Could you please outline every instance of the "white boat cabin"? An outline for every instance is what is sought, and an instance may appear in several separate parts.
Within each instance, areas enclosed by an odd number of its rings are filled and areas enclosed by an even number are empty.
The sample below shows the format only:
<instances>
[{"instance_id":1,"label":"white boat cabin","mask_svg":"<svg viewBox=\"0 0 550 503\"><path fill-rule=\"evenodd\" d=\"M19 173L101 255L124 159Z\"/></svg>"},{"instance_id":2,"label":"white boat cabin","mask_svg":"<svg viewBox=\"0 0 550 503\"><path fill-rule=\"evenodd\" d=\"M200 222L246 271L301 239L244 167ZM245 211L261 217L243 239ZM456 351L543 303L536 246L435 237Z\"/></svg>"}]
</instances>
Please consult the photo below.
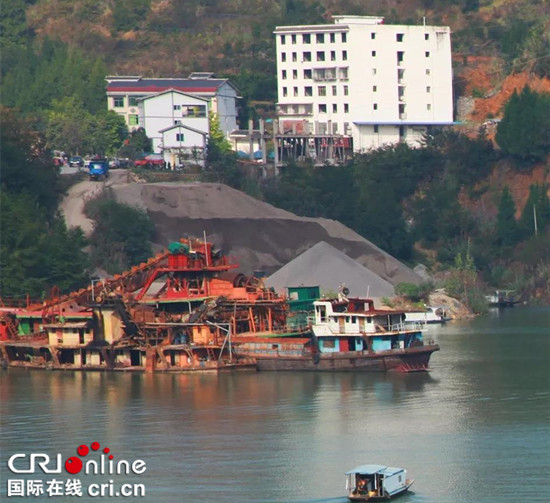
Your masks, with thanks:
<instances>
[{"instance_id":1,"label":"white boat cabin","mask_svg":"<svg viewBox=\"0 0 550 503\"><path fill-rule=\"evenodd\" d=\"M442 306L433 307L427 305L424 311L414 311L406 312L406 322L415 322L424 324L439 323L444 323L450 319L446 307Z\"/></svg>"},{"instance_id":2,"label":"white boat cabin","mask_svg":"<svg viewBox=\"0 0 550 503\"><path fill-rule=\"evenodd\" d=\"M418 325L413 323L405 323L405 315L402 311L376 310L371 299L355 299L333 300L314 301L314 318L312 326L313 333L317 338L320 352L324 353L348 351L386 351L423 345L421 332Z\"/></svg>"},{"instance_id":3,"label":"white boat cabin","mask_svg":"<svg viewBox=\"0 0 550 503\"><path fill-rule=\"evenodd\" d=\"M387 467L382 465L361 465L346 473L346 487L348 498L352 501L376 501L387 500L405 491L412 485L413 481L406 478L406 470L402 468Z\"/></svg>"}]
</instances>

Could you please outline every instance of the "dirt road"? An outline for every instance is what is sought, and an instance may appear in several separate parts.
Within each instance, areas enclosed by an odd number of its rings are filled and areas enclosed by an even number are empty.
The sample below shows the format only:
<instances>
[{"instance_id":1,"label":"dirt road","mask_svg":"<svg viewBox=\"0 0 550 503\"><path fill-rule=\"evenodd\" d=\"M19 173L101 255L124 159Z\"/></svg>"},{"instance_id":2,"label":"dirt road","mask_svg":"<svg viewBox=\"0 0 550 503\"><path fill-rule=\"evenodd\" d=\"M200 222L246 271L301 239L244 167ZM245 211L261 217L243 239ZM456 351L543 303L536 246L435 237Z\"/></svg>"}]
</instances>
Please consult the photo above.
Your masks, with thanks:
<instances>
[{"instance_id":1,"label":"dirt road","mask_svg":"<svg viewBox=\"0 0 550 503\"><path fill-rule=\"evenodd\" d=\"M61 204L60 209L65 218L66 223L68 228L77 227L81 227L87 237L92 233L94 226L94 221L87 218L84 212L84 206L86 202L98 196L105 188L120 183L126 183L128 176L127 170L111 170L109 179L103 182L85 180L71 187Z\"/></svg>"}]
</instances>

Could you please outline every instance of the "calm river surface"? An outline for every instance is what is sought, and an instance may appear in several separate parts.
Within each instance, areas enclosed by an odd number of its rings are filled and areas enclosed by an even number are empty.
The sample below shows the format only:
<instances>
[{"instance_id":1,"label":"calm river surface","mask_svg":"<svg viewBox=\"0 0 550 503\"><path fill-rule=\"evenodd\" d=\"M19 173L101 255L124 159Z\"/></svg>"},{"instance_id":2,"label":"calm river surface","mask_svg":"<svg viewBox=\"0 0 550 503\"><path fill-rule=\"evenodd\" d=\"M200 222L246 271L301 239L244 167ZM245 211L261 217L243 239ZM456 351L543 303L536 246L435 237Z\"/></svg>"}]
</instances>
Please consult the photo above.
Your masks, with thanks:
<instances>
[{"instance_id":1,"label":"calm river surface","mask_svg":"<svg viewBox=\"0 0 550 503\"><path fill-rule=\"evenodd\" d=\"M146 501L163 503L192 502L288 502L345 503L345 472L359 464L375 463L406 468L414 480L413 491L398 499L402 503L462 503L547 502L550 494L550 308L518 307L495 312L471 321L452 322L442 327L430 327L425 334L438 342L442 350L432 356L430 373L405 375L298 373L267 373L147 375L143 374L34 371L19 369L0 370L1 444L0 501ZM145 460L147 469L143 475L78 475L84 487L92 481L139 482L145 486L146 497L76 497L72 496L6 497L9 479L52 479L53 475L24 475L9 473L6 460L16 453L61 453L64 460L76 454L76 447L96 441L109 448L116 459ZM67 480L67 472L56 477Z\"/></svg>"}]
</instances>

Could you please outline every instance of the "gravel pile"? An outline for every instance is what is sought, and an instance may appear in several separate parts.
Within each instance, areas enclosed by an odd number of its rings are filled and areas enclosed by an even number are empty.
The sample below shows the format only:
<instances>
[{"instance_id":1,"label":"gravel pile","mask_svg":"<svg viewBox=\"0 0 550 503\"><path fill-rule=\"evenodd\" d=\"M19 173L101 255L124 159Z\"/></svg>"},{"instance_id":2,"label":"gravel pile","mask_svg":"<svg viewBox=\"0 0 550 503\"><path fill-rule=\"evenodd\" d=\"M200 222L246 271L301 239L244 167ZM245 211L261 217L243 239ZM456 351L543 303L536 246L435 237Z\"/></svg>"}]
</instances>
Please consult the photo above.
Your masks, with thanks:
<instances>
[{"instance_id":1,"label":"gravel pile","mask_svg":"<svg viewBox=\"0 0 550 503\"><path fill-rule=\"evenodd\" d=\"M273 273L292 260L318 243L325 241L394 286L402 282L419 284L423 279L411 269L352 230L337 221L327 219L301 217L254 198L223 184L170 182L166 183L138 183L130 178L125 170L114 170L106 185L118 201L142 208L147 212L155 226L155 233L152 244L155 252L165 248L168 244L185 236L196 236L201 238L205 232L208 240L213 242L240 265L240 271L246 274L262 269L268 275ZM93 222L88 221L82 213L83 200L93 196L104 184L97 182L82 182L73 187L61 206L69 226L83 226L89 235L93 227Z\"/></svg>"},{"instance_id":2,"label":"gravel pile","mask_svg":"<svg viewBox=\"0 0 550 503\"><path fill-rule=\"evenodd\" d=\"M299 286L321 286L321 293L337 293L341 284L350 290L349 296L378 298L394 296L393 285L326 242L320 242L285 265L266 280L266 285L274 288L279 292L284 293L286 287Z\"/></svg>"}]
</instances>

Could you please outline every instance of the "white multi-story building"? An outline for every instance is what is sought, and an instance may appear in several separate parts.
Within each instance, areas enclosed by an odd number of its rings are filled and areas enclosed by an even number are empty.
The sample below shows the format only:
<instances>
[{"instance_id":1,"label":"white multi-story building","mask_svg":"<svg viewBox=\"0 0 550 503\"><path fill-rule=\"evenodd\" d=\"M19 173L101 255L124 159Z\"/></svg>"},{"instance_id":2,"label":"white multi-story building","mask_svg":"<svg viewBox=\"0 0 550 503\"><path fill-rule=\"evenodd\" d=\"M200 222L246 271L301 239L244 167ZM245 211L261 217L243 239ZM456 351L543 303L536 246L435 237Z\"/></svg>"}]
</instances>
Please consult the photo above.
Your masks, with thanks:
<instances>
[{"instance_id":1,"label":"white multi-story building","mask_svg":"<svg viewBox=\"0 0 550 503\"><path fill-rule=\"evenodd\" d=\"M237 106L236 101L238 97L238 91L228 79L218 79L211 73L194 72L187 78L144 78L140 76L106 76L107 86L107 98L108 108L123 116L130 130L135 129L140 126L139 107L139 102L144 98L169 90L175 90L193 96L207 100L209 104L209 110L216 114L219 121L220 128L226 136L237 127Z\"/></svg>"},{"instance_id":2,"label":"white multi-story building","mask_svg":"<svg viewBox=\"0 0 550 503\"><path fill-rule=\"evenodd\" d=\"M404 141L411 145L416 145L430 126L451 125L453 120L452 75L450 28L431 26L385 25L383 17L347 16L333 16L334 24L277 27L275 31L277 56L278 104L278 121L276 132L278 163L283 162L290 157L312 157L318 163L340 161L352 152L362 152L385 145Z\"/></svg>"}]
</instances>

